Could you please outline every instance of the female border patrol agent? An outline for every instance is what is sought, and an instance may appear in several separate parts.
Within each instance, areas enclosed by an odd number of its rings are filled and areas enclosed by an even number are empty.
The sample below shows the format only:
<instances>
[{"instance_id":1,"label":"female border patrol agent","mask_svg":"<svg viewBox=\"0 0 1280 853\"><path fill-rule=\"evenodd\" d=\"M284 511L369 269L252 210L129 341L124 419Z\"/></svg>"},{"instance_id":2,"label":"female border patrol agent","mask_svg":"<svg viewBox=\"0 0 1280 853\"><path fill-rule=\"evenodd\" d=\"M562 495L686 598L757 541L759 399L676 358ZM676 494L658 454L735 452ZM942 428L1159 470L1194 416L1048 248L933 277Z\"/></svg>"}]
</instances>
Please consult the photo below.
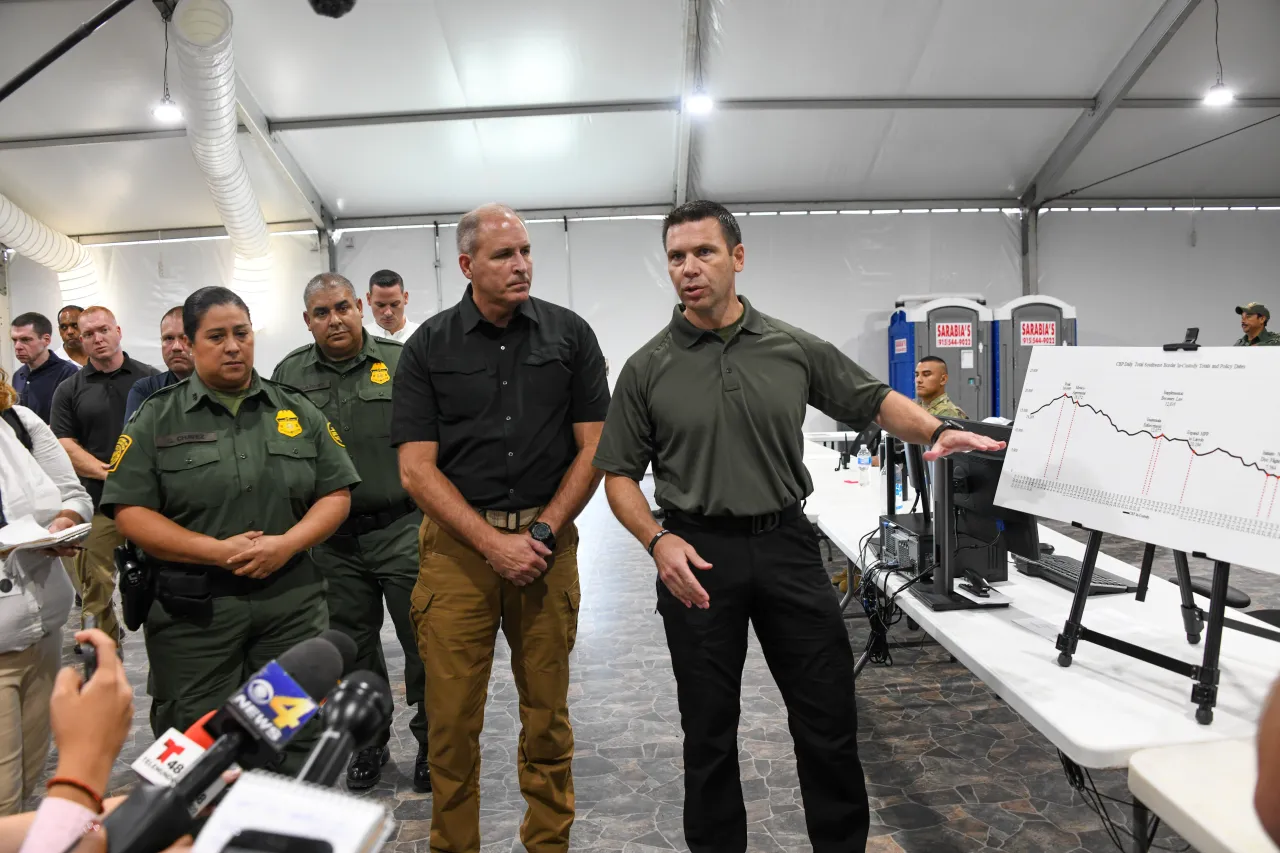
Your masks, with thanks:
<instances>
[{"instance_id":1,"label":"female border patrol agent","mask_svg":"<svg viewBox=\"0 0 1280 853\"><path fill-rule=\"evenodd\" d=\"M253 368L254 338L248 307L231 290L205 286L188 297L183 307L184 332L192 343L195 371L190 378L153 394L129 421L110 462L101 506L125 536L145 552L156 592L144 626L150 668L151 724L157 736L170 726L182 730L206 712L220 706L253 672L298 642L316 636L328 626L323 581L306 550L331 535L349 513L350 489L360 478L325 417L299 392L260 377ZM293 755L302 746L295 737Z\"/></svg>"}]
</instances>

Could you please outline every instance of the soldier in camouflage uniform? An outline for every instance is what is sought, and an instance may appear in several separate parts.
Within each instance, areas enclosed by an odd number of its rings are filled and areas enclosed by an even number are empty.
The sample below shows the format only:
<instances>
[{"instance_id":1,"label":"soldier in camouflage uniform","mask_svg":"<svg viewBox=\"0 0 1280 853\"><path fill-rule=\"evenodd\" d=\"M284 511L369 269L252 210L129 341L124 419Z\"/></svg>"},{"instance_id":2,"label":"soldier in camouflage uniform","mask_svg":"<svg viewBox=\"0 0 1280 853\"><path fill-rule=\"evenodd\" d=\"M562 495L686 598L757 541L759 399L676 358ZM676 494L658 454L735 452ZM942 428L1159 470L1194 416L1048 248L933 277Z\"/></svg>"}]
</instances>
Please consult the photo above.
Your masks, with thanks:
<instances>
[{"instance_id":1,"label":"soldier in camouflage uniform","mask_svg":"<svg viewBox=\"0 0 1280 853\"><path fill-rule=\"evenodd\" d=\"M953 418L968 419L966 413L950 400L945 391L948 375L947 366L944 360L936 356L926 356L916 365L915 376L917 397L916 402L930 414L940 418Z\"/></svg>"},{"instance_id":2,"label":"soldier in camouflage uniform","mask_svg":"<svg viewBox=\"0 0 1280 853\"><path fill-rule=\"evenodd\" d=\"M1269 331L1266 327L1270 318L1270 313L1266 306L1256 302L1251 302L1236 308L1236 313L1241 316L1241 326L1244 333L1241 338L1237 340L1234 346L1280 346L1280 333Z\"/></svg>"}]
</instances>

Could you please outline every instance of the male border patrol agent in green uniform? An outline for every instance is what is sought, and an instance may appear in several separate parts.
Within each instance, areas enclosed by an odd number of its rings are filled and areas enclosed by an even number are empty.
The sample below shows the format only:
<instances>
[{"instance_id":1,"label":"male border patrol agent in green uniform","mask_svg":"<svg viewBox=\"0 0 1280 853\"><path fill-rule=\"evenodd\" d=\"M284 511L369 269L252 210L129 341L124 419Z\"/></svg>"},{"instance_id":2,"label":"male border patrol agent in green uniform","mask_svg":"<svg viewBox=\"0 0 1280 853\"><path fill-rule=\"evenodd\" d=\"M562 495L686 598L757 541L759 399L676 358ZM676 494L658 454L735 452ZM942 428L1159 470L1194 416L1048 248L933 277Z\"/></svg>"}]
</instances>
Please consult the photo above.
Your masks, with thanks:
<instances>
[{"instance_id":1,"label":"male border patrol agent in green uniform","mask_svg":"<svg viewBox=\"0 0 1280 853\"><path fill-rule=\"evenodd\" d=\"M326 418L300 392L261 378L253 369L253 330L247 307L231 290L210 286L194 292L183 305L184 332L191 341L195 371L188 379L154 393L127 424L110 462L102 500L103 511L114 517L122 534L145 552L156 593L145 622L152 729L158 735L170 726L182 730L224 701L255 671L297 643L316 636L327 627L323 580L306 551L329 536L347 516L351 488L361 480ZM318 727L312 727L312 737L293 737L282 770L296 772Z\"/></svg>"},{"instance_id":2,"label":"male border patrol agent in green uniform","mask_svg":"<svg viewBox=\"0 0 1280 853\"><path fill-rule=\"evenodd\" d=\"M389 680L380 637L384 597L405 657L406 702L418 707L409 727L419 745L414 774L415 791L430 791L425 704L425 677L410 616L410 596L417 581L419 560L418 533L423 516L400 483L398 452L389 442L393 382L403 344L370 335L362 329L362 305L348 279L330 272L314 277L304 289L304 319L315 342L293 351L278 364L272 379L304 391L335 427L363 482L352 494L351 513L330 539L314 548L311 554L326 581L330 625L352 637L359 651L357 668L371 670ZM354 754L347 772L348 786L357 790L375 786L389 757L390 726L373 745Z\"/></svg>"},{"instance_id":3,"label":"male border patrol agent in green uniform","mask_svg":"<svg viewBox=\"0 0 1280 853\"><path fill-rule=\"evenodd\" d=\"M1270 313L1266 306L1256 302L1252 302L1236 308L1236 313L1241 316L1241 326L1244 333L1233 346L1280 346L1280 333L1269 331L1266 327L1270 318Z\"/></svg>"},{"instance_id":4,"label":"male border patrol agent in green uniform","mask_svg":"<svg viewBox=\"0 0 1280 853\"><path fill-rule=\"evenodd\" d=\"M915 372L915 381L917 396L916 402L929 414L939 418L952 418L967 419L965 412L949 398L945 391L948 378L947 366L944 360L936 356L926 356L918 362Z\"/></svg>"}]
</instances>

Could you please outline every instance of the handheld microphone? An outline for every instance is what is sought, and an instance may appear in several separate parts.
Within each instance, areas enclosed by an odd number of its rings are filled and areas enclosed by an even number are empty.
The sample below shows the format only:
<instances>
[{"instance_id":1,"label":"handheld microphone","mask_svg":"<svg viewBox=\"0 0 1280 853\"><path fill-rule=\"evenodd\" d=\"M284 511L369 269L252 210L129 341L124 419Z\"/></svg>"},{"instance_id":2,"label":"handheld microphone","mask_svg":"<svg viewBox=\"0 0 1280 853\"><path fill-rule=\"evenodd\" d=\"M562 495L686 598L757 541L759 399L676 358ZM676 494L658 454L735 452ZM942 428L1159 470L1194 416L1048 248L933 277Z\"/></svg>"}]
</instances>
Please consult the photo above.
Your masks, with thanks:
<instances>
[{"instance_id":1,"label":"handheld microphone","mask_svg":"<svg viewBox=\"0 0 1280 853\"><path fill-rule=\"evenodd\" d=\"M183 777L197 759L215 742L204 727L215 714L216 710L207 713L183 733L171 728L162 734L131 766L141 778L157 786L170 787ZM189 812L194 816L226 787L221 776L206 789L190 804Z\"/></svg>"},{"instance_id":2,"label":"handheld microphone","mask_svg":"<svg viewBox=\"0 0 1280 853\"><path fill-rule=\"evenodd\" d=\"M320 638L329 641L339 652L342 659L342 666L341 677L354 671L359 653L356 643L350 636L336 629L329 629L319 634Z\"/></svg>"},{"instance_id":3,"label":"handheld microphone","mask_svg":"<svg viewBox=\"0 0 1280 853\"><path fill-rule=\"evenodd\" d=\"M325 728L296 780L327 786L335 784L355 750L367 746L390 722L393 706L389 684L375 673L365 670L351 674L327 695L320 712Z\"/></svg>"},{"instance_id":4,"label":"handheld microphone","mask_svg":"<svg viewBox=\"0 0 1280 853\"><path fill-rule=\"evenodd\" d=\"M297 644L252 676L204 726L216 739L171 788L149 785L140 786L102 822L107 832L107 853L159 853L189 831L192 821L190 807L234 762L249 768L270 764L296 732L316 713L317 705L311 696L322 696L341 675L343 663L340 652L330 641L318 637Z\"/></svg>"}]
</instances>

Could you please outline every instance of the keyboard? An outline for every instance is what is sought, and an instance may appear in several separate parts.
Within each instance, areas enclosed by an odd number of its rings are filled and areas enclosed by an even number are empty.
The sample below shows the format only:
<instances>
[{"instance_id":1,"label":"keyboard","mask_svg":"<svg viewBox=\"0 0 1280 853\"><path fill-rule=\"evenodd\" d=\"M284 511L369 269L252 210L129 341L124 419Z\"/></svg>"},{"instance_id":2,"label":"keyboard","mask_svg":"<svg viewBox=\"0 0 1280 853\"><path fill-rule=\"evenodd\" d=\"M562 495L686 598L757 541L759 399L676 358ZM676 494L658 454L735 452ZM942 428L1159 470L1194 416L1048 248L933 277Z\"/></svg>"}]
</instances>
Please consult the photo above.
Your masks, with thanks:
<instances>
[{"instance_id":1,"label":"keyboard","mask_svg":"<svg viewBox=\"0 0 1280 853\"><path fill-rule=\"evenodd\" d=\"M1075 593L1080 581L1081 562L1074 558L1057 555L1042 555L1038 561L1030 561L1015 555L1014 560L1020 574L1040 578ZM1119 576L1094 567L1088 596L1124 593L1137 590L1137 585Z\"/></svg>"}]
</instances>

